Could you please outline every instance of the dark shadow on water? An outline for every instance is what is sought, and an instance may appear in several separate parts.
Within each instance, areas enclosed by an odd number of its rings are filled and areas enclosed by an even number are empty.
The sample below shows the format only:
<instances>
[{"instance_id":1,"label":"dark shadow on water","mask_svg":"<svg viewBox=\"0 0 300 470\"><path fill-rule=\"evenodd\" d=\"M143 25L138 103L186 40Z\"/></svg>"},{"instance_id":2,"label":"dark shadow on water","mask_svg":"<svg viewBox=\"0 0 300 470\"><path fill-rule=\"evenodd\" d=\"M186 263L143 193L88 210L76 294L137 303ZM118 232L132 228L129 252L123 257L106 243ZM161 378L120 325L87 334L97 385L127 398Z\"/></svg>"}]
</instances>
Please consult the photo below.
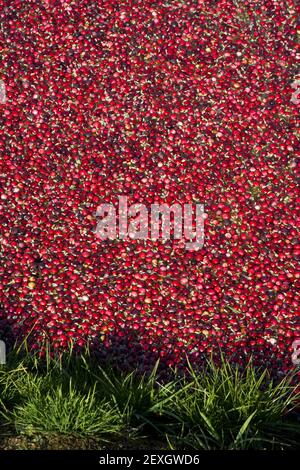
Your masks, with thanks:
<instances>
[{"instance_id":1,"label":"dark shadow on water","mask_svg":"<svg viewBox=\"0 0 300 470\"><path fill-rule=\"evenodd\" d=\"M109 365L121 371L128 371L135 370L140 373L147 373L152 371L158 360L160 373L166 373L172 368L178 368L184 370L191 364L195 370L203 368L209 358L213 357L216 364L221 364L222 358L244 369L252 358L252 364L258 368L267 368L275 376L281 376L287 371L283 369L283 363L287 364L290 359L290 370L294 369L291 359L290 344L286 344L286 348L279 357L275 348L269 344L261 345L257 344L253 345L247 344L242 347L237 347L232 355L230 349L220 348L217 342L212 344L213 354L202 352L192 353L187 356L183 349L179 364L175 359L172 350L167 351L162 347L164 338L158 337L155 345L157 350L152 352L150 342L145 344L144 333L142 341L138 330L134 330L129 327L115 329L108 333L101 339L97 336L85 341L84 346L73 344L72 349L75 355L83 354L88 350L90 355L102 366ZM6 343L7 353L24 343L24 334L22 334L22 325L17 326L4 318L3 311L0 310L0 339ZM35 353L41 351L45 351L45 346L37 342L33 334L29 334L26 340L26 349ZM48 345L52 354L58 354L70 349L70 345L63 345L54 349L51 345L51 339L49 338Z\"/></svg>"}]
</instances>

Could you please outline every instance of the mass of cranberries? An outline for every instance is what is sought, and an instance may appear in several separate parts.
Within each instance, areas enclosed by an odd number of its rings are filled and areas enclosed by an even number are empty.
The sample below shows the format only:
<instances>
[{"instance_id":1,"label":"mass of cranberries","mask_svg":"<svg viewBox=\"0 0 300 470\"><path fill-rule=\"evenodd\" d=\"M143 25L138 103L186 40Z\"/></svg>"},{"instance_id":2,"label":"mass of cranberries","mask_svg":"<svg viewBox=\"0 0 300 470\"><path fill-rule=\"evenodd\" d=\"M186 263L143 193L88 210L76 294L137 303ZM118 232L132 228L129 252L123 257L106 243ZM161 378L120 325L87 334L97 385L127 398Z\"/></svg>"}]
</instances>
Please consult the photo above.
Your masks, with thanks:
<instances>
[{"instance_id":1,"label":"mass of cranberries","mask_svg":"<svg viewBox=\"0 0 300 470\"><path fill-rule=\"evenodd\" d=\"M37 350L49 341L54 349L61 350L72 344L79 348L88 345L104 356L117 355L126 364L134 363L146 368L159 358L163 365L181 365L188 359L196 362L219 350L238 363L253 354L255 363L286 371L291 367L292 342L299 336L298 293L300 245L297 230L299 212L297 126L298 101L291 100L297 75L297 1L291 0L0 0L1 79L0 126L0 331L2 339L27 337L32 348ZM189 252L179 240L99 240L95 235L97 205L104 203L116 203L119 195L126 195L130 203L205 204L205 247Z\"/></svg>"}]
</instances>

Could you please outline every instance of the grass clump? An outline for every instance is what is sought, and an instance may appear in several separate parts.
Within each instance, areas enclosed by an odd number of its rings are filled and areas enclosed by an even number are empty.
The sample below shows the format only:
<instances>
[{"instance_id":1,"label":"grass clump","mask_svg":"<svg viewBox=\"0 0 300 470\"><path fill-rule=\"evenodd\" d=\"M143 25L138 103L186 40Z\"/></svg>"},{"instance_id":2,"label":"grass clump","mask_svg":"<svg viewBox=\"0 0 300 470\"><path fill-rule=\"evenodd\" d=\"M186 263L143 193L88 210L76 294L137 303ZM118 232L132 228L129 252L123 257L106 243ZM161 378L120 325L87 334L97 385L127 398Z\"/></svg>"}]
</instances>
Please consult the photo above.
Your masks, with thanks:
<instances>
[{"instance_id":1,"label":"grass clump","mask_svg":"<svg viewBox=\"0 0 300 470\"><path fill-rule=\"evenodd\" d=\"M13 352L6 365L0 367L0 441L8 436L34 436L35 441L61 436L68 442L69 437L96 439L116 449L116 442L126 442L131 449L135 443L143 441L159 443L159 448L186 449L299 449L299 416L295 410L299 402L299 392L293 384L293 376L288 376L277 382L272 379L267 370L258 370L250 363L242 370L223 359L218 367L211 359L205 368L197 371L190 366L184 375L170 371L168 381L160 378L158 364L149 375L120 371L108 366L104 368L88 354L76 355L72 353L53 358L48 354L44 360L29 353Z\"/></svg>"},{"instance_id":2,"label":"grass clump","mask_svg":"<svg viewBox=\"0 0 300 470\"><path fill-rule=\"evenodd\" d=\"M197 373L191 366L188 374L182 382L180 393L176 394L165 406L177 425L176 434L169 437L175 439L176 444L199 449L275 449L294 448L298 446L300 428L299 423L292 419L290 413L299 402L299 394L292 385L292 377L286 377L276 384L270 377L267 370L256 370L250 363L243 371L223 360L220 366L216 366L213 361L209 362L206 368L202 373Z\"/></svg>"},{"instance_id":3,"label":"grass clump","mask_svg":"<svg viewBox=\"0 0 300 470\"><path fill-rule=\"evenodd\" d=\"M123 424L122 416L117 412L119 411L108 402L97 401L95 392L95 388L84 395L78 392L71 382L68 389L65 391L62 385L52 388L45 394L38 386L31 398L23 403L16 406L12 413L12 418L17 432L26 434L41 433L66 434L80 436L87 436L100 435L104 436L111 435L118 433L122 430Z\"/></svg>"}]
</instances>

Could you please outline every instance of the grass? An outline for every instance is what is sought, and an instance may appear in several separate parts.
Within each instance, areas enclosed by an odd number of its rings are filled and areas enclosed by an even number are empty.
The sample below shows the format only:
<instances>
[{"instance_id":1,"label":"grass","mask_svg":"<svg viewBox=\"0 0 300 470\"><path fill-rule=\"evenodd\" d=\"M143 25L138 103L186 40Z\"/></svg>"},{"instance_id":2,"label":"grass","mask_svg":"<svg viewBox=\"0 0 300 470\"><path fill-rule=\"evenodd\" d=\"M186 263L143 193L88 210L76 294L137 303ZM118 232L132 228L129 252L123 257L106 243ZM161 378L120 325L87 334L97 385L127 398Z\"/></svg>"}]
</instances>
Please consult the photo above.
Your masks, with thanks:
<instances>
[{"instance_id":1,"label":"grass","mask_svg":"<svg viewBox=\"0 0 300 470\"><path fill-rule=\"evenodd\" d=\"M108 403L104 402L97 402L94 389L85 395L80 394L70 381L69 388L65 391L61 385L50 389L50 391L43 394L39 386L29 400L15 407L12 413L11 420L14 425L17 432L24 434L30 435L34 433L47 434L51 433L89 436L98 435L113 435L120 431L122 424L118 411Z\"/></svg>"},{"instance_id":2,"label":"grass","mask_svg":"<svg viewBox=\"0 0 300 470\"><path fill-rule=\"evenodd\" d=\"M133 372L127 373L108 367L104 369L87 353L80 356L71 353L52 359L49 354L42 361L37 355L14 350L8 357L7 365L0 366L0 448L136 448L177 449L298 449L300 428L299 416L295 410L299 403L299 392L293 384L296 377L288 376L278 382L271 378L267 370L256 370L250 362L242 371L224 360L218 367L211 359L205 368L198 372L190 366L183 376L173 371L168 380L161 380L158 364L148 376Z\"/></svg>"},{"instance_id":3,"label":"grass","mask_svg":"<svg viewBox=\"0 0 300 470\"><path fill-rule=\"evenodd\" d=\"M249 364L243 372L223 361L221 367L215 366L213 362L209 363L203 374L197 374L191 367L189 377L185 379L179 394L175 396L165 407L177 422L177 436L174 442L196 449L273 449L297 447L297 437L299 439L299 424L287 418L288 410L292 410L299 399L295 393L288 377L276 384L271 380L266 370L257 371Z\"/></svg>"}]
</instances>

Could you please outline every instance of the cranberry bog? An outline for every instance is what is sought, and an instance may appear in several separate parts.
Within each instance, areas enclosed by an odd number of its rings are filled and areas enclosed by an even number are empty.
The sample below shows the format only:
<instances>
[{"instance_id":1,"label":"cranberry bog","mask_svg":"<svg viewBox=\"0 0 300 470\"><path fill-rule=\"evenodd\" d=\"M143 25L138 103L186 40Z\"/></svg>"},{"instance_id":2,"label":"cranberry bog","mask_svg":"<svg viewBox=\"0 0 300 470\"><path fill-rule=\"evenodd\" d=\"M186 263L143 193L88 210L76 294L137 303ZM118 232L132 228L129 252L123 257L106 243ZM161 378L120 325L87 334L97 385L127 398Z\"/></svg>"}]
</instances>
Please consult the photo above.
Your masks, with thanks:
<instances>
[{"instance_id":1,"label":"cranberry bog","mask_svg":"<svg viewBox=\"0 0 300 470\"><path fill-rule=\"evenodd\" d=\"M253 369L261 367L279 379L296 372L299 361L299 200L299 126L300 80L297 64L297 3L293 0L184 0L98 0L0 0L0 131L0 338L10 355L23 343L34 358L56 357L71 349L74 357L87 350L103 366L108 363L122 371L150 374L156 363L166 380L171 367L183 375L190 367L198 371L211 356L220 365L225 357L231 367L246 368L251 357ZM191 231L183 230L181 238L175 235L185 221L176 217L202 206L201 244L188 249ZM167 236L162 233L166 226L160 218L158 236L154 237L148 211L154 205L170 209ZM121 211L118 205L121 197L126 199L126 227L120 228ZM105 238L97 229L103 223L104 209L111 213ZM197 231L197 218L191 224Z\"/></svg>"}]
</instances>

